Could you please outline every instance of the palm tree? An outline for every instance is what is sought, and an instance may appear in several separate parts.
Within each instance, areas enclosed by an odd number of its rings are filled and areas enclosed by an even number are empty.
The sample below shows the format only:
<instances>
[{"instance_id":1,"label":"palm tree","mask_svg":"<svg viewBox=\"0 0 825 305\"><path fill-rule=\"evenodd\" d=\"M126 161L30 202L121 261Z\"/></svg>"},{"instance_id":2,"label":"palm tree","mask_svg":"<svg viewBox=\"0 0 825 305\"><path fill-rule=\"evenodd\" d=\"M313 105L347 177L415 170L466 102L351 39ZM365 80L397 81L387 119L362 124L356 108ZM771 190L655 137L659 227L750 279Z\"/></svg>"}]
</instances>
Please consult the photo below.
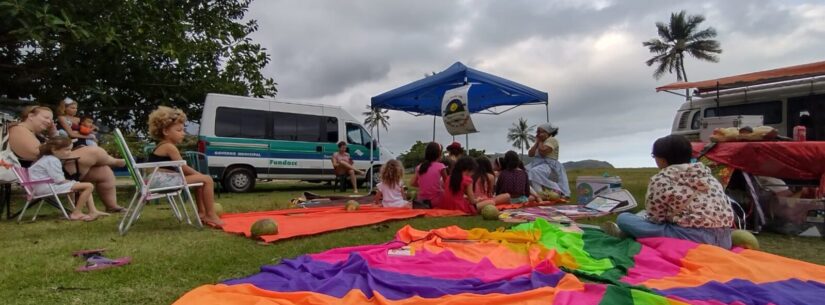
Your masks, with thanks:
<instances>
[{"instance_id":1,"label":"palm tree","mask_svg":"<svg viewBox=\"0 0 825 305\"><path fill-rule=\"evenodd\" d=\"M388 130L389 123L388 121L390 117L387 115L388 111L387 109L374 108L367 105L368 111L363 112L362 115L366 116L364 123L371 131L374 127L379 127L376 129L377 133L377 137L380 141L380 127L384 127L385 131Z\"/></svg>"},{"instance_id":2,"label":"palm tree","mask_svg":"<svg viewBox=\"0 0 825 305\"><path fill-rule=\"evenodd\" d=\"M516 123L512 123L513 127L509 128L508 131L507 138L508 142L512 142L513 147L521 149L521 155L524 155L524 149L530 147L531 143L535 141L535 136L533 132L535 128L535 125L528 125L527 120L523 118L519 118L519 121Z\"/></svg>"},{"instance_id":3,"label":"palm tree","mask_svg":"<svg viewBox=\"0 0 825 305\"><path fill-rule=\"evenodd\" d=\"M672 13L669 25L662 22L656 22L659 38L651 39L643 43L655 56L645 62L649 66L659 63L653 75L658 80L665 72L672 73L676 71L678 81L688 81L684 65L684 53L686 52L695 58L712 62L718 62L719 58L716 54L722 53L719 42L713 39L717 34L713 27L709 27L703 30L698 30L699 25L706 19L701 15L687 15L684 10L678 13Z\"/></svg>"}]
</instances>

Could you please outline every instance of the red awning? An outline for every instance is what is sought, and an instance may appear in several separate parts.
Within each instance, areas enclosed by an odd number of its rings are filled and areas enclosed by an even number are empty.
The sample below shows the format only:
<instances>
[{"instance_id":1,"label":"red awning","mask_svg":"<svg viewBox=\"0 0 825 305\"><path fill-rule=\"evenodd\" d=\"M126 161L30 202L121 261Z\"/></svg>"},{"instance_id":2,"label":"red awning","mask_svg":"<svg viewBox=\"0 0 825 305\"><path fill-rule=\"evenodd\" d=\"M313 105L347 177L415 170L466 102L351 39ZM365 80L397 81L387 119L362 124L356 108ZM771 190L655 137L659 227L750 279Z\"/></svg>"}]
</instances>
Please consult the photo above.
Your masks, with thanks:
<instances>
[{"instance_id":1,"label":"red awning","mask_svg":"<svg viewBox=\"0 0 825 305\"><path fill-rule=\"evenodd\" d=\"M718 89L728 89L734 87L739 87L786 80L825 75L825 61L812 63L756 72L708 80L693 82L678 82L655 88L658 91L696 88L700 91L705 91Z\"/></svg>"}]
</instances>

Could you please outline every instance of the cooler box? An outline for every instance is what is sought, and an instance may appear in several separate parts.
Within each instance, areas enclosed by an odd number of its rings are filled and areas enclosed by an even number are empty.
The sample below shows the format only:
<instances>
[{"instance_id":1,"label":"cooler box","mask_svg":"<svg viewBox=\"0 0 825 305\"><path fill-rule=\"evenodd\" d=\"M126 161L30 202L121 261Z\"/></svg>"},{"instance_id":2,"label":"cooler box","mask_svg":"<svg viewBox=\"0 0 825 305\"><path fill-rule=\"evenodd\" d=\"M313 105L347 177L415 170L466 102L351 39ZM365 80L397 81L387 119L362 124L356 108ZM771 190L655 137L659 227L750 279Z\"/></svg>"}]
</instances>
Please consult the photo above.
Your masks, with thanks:
<instances>
[{"instance_id":1,"label":"cooler box","mask_svg":"<svg viewBox=\"0 0 825 305\"><path fill-rule=\"evenodd\" d=\"M577 204L586 204L592 200L597 195L603 193L607 193L620 190L622 186L620 177L616 176L609 177L597 176L579 176L576 180L576 184Z\"/></svg>"},{"instance_id":2,"label":"cooler box","mask_svg":"<svg viewBox=\"0 0 825 305\"><path fill-rule=\"evenodd\" d=\"M739 128L747 126L754 128L763 125L763 116L759 115L739 115L735 116L705 117L701 120L700 139L703 142L710 142L710 138L715 128L722 128L735 127Z\"/></svg>"}]
</instances>

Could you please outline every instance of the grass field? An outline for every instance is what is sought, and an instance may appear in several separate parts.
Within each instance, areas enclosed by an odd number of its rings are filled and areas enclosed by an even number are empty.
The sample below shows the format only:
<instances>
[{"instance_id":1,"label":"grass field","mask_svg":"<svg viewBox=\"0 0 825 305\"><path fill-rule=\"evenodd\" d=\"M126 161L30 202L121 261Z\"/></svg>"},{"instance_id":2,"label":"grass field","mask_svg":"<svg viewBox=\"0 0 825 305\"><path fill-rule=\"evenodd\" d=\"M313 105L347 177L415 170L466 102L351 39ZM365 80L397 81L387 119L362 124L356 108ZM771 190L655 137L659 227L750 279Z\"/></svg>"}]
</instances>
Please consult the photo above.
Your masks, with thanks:
<instances>
[{"instance_id":1,"label":"grass field","mask_svg":"<svg viewBox=\"0 0 825 305\"><path fill-rule=\"evenodd\" d=\"M367 227L348 229L316 236L286 240L269 245L261 245L252 240L209 229L199 230L175 222L167 205L150 205L126 237L118 235L116 228L119 217L114 216L87 223L59 221L53 209L45 208L44 216L36 222L19 224L9 221L0 221L0 257L3 263L0 273L0 298L7 304L170 304L185 292L200 285L256 273L261 265L277 263L280 259L346 246L386 242L392 238L396 230L408 224L421 230L456 225L466 228L481 227L492 229L508 225L500 222L484 221L477 217L421 218L389 222L389 230L377 231ZM329 186L294 182L261 183L255 192L243 194L222 194L219 200L228 212L243 212L286 208L289 199L299 196L305 190L329 194ZM825 265L825 240L793 237L764 233L758 237L765 251ZM107 248L110 257L131 256L134 264L124 267L85 273L72 271L82 262L70 256L71 251L89 248ZM648 179L656 169L610 169L607 173L621 176L625 187L642 203ZM569 172L571 182L579 175L601 175L606 170L574 170ZM121 188L118 197L122 203L131 197L131 188ZM19 205L23 200L19 197L12 200ZM606 219L587 220L598 224Z\"/></svg>"}]
</instances>

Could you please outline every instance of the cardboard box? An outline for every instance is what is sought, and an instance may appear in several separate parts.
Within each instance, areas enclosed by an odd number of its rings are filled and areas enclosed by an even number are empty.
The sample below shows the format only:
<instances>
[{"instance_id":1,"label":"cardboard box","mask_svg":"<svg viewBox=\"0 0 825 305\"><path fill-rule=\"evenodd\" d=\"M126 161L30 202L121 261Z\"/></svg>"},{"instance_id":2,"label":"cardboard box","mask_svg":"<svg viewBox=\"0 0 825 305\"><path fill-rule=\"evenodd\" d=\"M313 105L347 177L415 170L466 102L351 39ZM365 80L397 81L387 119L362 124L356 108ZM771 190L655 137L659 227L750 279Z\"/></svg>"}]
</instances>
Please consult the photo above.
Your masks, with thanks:
<instances>
[{"instance_id":1,"label":"cardboard box","mask_svg":"<svg viewBox=\"0 0 825 305\"><path fill-rule=\"evenodd\" d=\"M586 204L592 200L597 194L613 192L621 189L622 185L621 178L617 176L608 177L598 176L579 176L576 180L576 184L577 204Z\"/></svg>"},{"instance_id":2,"label":"cardboard box","mask_svg":"<svg viewBox=\"0 0 825 305\"><path fill-rule=\"evenodd\" d=\"M763 116L759 115L741 115L737 116L706 117L702 119L700 126L700 140L703 142L709 142L714 129L721 128L735 127L739 128L747 126L754 128L763 125Z\"/></svg>"}]
</instances>

